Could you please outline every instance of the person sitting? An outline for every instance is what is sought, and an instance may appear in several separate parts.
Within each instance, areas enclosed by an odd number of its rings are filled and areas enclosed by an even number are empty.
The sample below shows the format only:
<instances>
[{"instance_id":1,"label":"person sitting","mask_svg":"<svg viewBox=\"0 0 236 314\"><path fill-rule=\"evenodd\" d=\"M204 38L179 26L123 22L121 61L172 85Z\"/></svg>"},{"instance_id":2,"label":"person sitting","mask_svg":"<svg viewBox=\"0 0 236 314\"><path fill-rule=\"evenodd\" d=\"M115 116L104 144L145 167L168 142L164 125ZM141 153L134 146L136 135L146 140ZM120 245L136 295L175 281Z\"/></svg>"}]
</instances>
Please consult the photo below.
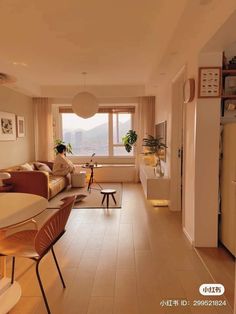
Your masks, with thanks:
<instances>
[{"instance_id":1,"label":"person sitting","mask_svg":"<svg viewBox=\"0 0 236 314\"><path fill-rule=\"evenodd\" d=\"M67 176L70 177L70 176L70 174L75 172L75 166L66 156L66 146L62 144L56 145L57 155L54 161L53 168L53 175L63 176ZM69 182L70 180L70 178L69 177Z\"/></svg>"}]
</instances>

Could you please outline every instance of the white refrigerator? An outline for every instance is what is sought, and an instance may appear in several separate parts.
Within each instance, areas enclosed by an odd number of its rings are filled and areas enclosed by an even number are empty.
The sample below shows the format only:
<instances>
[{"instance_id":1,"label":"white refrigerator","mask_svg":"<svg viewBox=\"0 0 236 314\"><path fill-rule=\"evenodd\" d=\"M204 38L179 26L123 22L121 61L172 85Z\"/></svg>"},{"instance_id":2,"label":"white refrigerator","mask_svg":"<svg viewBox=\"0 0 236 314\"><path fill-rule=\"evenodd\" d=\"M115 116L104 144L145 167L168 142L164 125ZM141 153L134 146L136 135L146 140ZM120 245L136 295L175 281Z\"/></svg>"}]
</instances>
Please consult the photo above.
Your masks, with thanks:
<instances>
[{"instance_id":1,"label":"white refrigerator","mask_svg":"<svg viewBox=\"0 0 236 314\"><path fill-rule=\"evenodd\" d=\"M221 210L219 232L220 236L220 240L227 249L236 257L236 123L229 123L224 125L223 129L222 142L222 153L220 182L221 198Z\"/></svg>"}]
</instances>

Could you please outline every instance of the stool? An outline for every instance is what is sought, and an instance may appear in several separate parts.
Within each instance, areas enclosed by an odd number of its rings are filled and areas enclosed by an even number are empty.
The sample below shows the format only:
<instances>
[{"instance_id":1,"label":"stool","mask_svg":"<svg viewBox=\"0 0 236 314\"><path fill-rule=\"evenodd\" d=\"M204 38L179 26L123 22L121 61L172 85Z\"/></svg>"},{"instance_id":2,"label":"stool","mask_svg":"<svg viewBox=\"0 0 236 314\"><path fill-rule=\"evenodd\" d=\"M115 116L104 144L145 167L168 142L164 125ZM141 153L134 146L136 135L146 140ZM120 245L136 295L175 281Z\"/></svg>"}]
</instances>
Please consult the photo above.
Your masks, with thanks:
<instances>
[{"instance_id":1,"label":"stool","mask_svg":"<svg viewBox=\"0 0 236 314\"><path fill-rule=\"evenodd\" d=\"M101 189L101 194L103 194L102 205L104 202L106 198L106 204L107 204L106 208L109 209L109 196L111 195L115 204L116 204L116 201L114 195L116 192L116 190L112 189L103 189L102 191Z\"/></svg>"},{"instance_id":2,"label":"stool","mask_svg":"<svg viewBox=\"0 0 236 314\"><path fill-rule=\"evenodd\" d=\"M79 172L81 173L72 173L71 176L71 183L72 187L83 187L85 186L86 176L86 172L84 171Z\"/></svg>"}]
</instances>

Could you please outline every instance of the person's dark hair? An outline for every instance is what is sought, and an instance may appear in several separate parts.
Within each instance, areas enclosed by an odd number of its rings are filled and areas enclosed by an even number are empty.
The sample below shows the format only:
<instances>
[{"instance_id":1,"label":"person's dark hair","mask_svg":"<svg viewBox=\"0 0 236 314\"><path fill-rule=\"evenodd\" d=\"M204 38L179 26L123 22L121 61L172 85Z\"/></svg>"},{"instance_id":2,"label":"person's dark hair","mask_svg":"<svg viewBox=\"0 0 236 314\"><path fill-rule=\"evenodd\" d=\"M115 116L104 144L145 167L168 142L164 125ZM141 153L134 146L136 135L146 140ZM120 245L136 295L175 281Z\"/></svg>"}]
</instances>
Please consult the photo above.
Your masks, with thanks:
<instances>
[{"instance_id":1,"label":"person's dark hair","mask_svg":"<svg viewBox=\"0 0 236 314\"><path fill-rule=\"evenodd\" d=\"M64 153L62 152L66 151L66 146L64 144L60 144L56 146L56 149L58 153Z\"/></svg>"}]
</instances>

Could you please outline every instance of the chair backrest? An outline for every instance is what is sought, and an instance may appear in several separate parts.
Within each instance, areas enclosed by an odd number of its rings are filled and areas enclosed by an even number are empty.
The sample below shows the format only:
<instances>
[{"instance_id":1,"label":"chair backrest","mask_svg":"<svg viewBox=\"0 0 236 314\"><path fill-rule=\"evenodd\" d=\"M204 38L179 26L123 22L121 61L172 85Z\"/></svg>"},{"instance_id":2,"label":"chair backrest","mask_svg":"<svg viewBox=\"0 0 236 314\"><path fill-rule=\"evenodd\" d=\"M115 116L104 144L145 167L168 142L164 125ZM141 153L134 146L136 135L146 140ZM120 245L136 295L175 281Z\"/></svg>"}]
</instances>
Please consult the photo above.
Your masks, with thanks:
<instances>
[{"instance_id":1,"label":"chair backrest","mask_svg":"<svg viewBox=\"0 0 236 314\"><path fill-rule=\"evenodd\" d=\"M58 211L49 218L43 225L37 233L36 237L35 238L35 249L37 253L41 256L55 243L60 236L64 233L66 224L70 214L72 208L76 197L74 196L70 196L62 199L63 203Z\"/></svg>"}]
</instances>

